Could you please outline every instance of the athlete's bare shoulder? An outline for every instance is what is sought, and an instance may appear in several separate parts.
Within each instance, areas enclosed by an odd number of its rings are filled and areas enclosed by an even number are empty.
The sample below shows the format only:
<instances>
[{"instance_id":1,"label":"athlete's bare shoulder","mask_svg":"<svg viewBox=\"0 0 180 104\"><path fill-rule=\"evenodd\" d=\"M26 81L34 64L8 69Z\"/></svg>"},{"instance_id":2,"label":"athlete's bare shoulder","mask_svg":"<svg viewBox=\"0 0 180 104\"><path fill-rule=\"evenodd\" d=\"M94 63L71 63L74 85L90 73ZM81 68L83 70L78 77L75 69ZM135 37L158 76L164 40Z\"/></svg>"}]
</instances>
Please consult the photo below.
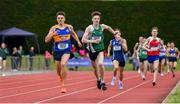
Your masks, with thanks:
<instances>
[{"instance_id":1,"label":"athlete's bare shoulder","mask_svg":"<svg viewBox=\"0 0 180 104\"><path fill-rule=\"evenodd\" d=\"M179 48L175 47L175 50L178 51L178 49Z\"/></svg>"},{"instance_id":2,"label":"athlete's bare shoulder","mask_svg":"<svg viewBox=\"0 0 180 104\"><path fill-rule=\"evenodd\" d=\"M66 26L72 31L73 30L73 26L69 24L65 24L65 26Z\"/></svg>"},{"instance_id":3,"label":"athlete's bare shoulder","mask_svg":"<svg viewBox=\"0 0 180 104\"><path fill-rule=\"evenodd\" d=\"M58 24L54 25L50 28L49 32L51 32L55 30L57 27L58 29L58 25L56 25Z\"/></svg>"}]
</instances>

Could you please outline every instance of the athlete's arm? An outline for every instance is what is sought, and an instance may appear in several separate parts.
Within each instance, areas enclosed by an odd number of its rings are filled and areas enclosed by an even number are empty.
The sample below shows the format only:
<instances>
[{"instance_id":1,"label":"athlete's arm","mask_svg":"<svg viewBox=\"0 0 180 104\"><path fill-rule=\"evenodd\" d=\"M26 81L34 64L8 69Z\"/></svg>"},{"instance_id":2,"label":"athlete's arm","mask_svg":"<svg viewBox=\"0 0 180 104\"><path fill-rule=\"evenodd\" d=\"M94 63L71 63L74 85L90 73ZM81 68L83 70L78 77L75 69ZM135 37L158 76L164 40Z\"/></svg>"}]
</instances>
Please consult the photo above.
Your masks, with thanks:
<instances>
[{"instance_id":1,"label":"athlete's arm","mask_svg":"<svg viewBox=\"0 0 180 104\"><path fill-rule=\"evenodd\" d=\"M103 24L102 23L103 28L107 30L113 34L116 34L116 30L115 32L110 26Z\"/></svg>"},{"instance_id":2,"label":"athlete's arm","mask_svg":"<svg viewBox=\"0 0 180 104\"><path fill-rule=\"evenodd\" d=\"M122 39L122 48L123 48L126 53L128 49L126 39Z\"/></svg>"},{"instance_id":3,"label":"athlete's arm","mask_svg":"<svg viewBox=\"0 0 180 104\"><path fill-rule=\"evenodd\" d=\"M149 44L149 39L147 39L145 43L144 43L142 48L146 50L147 51L151 51L148 47L147 49L148 42Z\"/></svg>"},{"instance_id":4,"label":"athlete's arm","mask_svg":"<svg viewBox=\"0 0 180 104\"><path fill-rule=\"evenodd\" d=\"M163 46L164 49L164 45L161 39L159 37L160 45Z\"/></svg>"},{"instance_id":5,"label":"athlete's arm","mask_svg":"<svg viewBox=\"0 0 180 104\"><path fill-rule=\"evenodd\" d=\"M111 40L108 46L108 51L107 56L110 56L110 53L112 45L111 42L113 40Z\"/></svg>"},{"instance_id":6,"label":"athlete's arm","mask_svg":"<svg viewBox=\"0 0 180 104\"><path fill-rule=\"evenodd\" d=\"M45 43L46 43L50 42L53 36L54 35L58 33L54 30L53 26L49 31L49 32L45 38Z\"/></svg>"},{"instance_id":7,"label":"athlete's arm","mask_svg":"<svg viewBox=\"0 0 180 104\"><path fill-rule=\"evenodd\" d=\"M142 46L140 44L137 49L137 53L139 56L140 49Z\"/></svg>"},{"instance_id":8,"label":"athlete's arm","mask_svg":"<svg viewBox=\"0 0 180 104\"><path fill-rule=\"evenodd\" d=\"M169 48L167 48L166 51L166 55L169 56Z\"/></svg>"},{"instance_id":9,"label":"athlete's arm","mask_svg":"<svg viewBox=\"0 0 180 104\"><path fill-rule=\"evenodd\" d=\"M72 36L77 42L80 48L81 46L82 48L82 45L76 33L73 28L74 27L70 25L71 34Z\"/></svg>"},{"instance_id":10,"label":"athlete's arm","mask_svg":"<svg viewBox=\"0 0 180 104\"><path fill-rule=\"evenodd\" d=\"M137 42L133 48L133 51L136 51L137 46L138 48L138 44Z\"/></svg>"},{"instance_id":11,"label":"athlete's arm","mask_svg":"<svg viewBox=\"0 0 180 104\"><path fill-rule=\"evenodd\" d=\"M180 55L178 48L176 48L177 56L178 59L179 57L179 53Z\"/></svg>"},{"instance_id":12,"label":"athlete's arm","mask_svg":"<svg viewBox=\"0 0 180 104\"><path fill-rule=\"evenodd\" d=\"M86 29L84 34L82 38L82 43L97 43L97 45L100 41L100 39L92 40L87 39L89 38L90 31L90 27L89 25Z\"/></svg>"}]
</instances>

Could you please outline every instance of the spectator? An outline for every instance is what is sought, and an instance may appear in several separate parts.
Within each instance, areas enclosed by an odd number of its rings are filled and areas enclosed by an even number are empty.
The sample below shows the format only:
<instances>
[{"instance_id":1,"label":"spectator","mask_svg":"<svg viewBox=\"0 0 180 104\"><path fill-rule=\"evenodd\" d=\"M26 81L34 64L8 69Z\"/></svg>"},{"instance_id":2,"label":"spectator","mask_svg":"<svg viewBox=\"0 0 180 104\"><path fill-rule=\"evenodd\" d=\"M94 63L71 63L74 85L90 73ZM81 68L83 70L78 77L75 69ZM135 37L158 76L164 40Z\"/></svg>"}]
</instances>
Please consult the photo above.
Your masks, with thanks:
<instances>
[{"instance_id":1,"label":"spectator","mask_svg":"<svg viewBox=\"0 0 180 104\"><path fill-rule=\"evenodd\" d=\"M2 72L2 76L6 76L5 75L3 72L4 69L5 71L6 67L6 59L8 54L9 56L9 52L7 48L6 49L6 44L4 43L2 43L0 49L0 69Z\"/></svg>"},{"instance_id":2,"label":"spectator","mask_svg":"<svg viewBox=\"0 0 180 104\"><path fill-rule=\"evenodd\" d=\"M45 59L45 63L46 69L50 69L50 63L52 55L49 53L51 52L45 51L45 56L44 54Z\"/></svg>"},{"instance_id":3,"label":"spectator","mask_svg":"<svg viewBox=\"0 0 180 104\"><path fill-rule=\"evenodd\" d=\"M18 67L20 71L22 63L22 58L24 55L24 51L22 46L19 46L19 48L18 52L20 56L19 59L19 64Z\"/></svg>"},{"instance_id":4,"label":"spectator","mask_svg":"<svg viewBox=\"0 0 180 104\"><path fill-rule=\"evenodd\" d=\"M29 53L29 70L32 71L33 69L33 60L35 55L34 48L35 47L31 47Z\"/></svg>"},{"instance_id":5,"label":"spectator","mask_svg":"<svg viewBox=\"0 0 180 104\"><path fill-rule=\"evenodd\" d=\"M79 52L81 56L85 56L86 55L85 50L81 49L80 48Z\"/></svg>"},{"instance_id":6,"label":"spectator","mask_svg":"<svg viewBox=\"0 0 180 104\"><path fill-rule=\"evenodd\" d=\"M14 71L18 71L18 68L20 55L16 47L13 48L12 59L12 70Z\"/></svg>"}]
</instances>

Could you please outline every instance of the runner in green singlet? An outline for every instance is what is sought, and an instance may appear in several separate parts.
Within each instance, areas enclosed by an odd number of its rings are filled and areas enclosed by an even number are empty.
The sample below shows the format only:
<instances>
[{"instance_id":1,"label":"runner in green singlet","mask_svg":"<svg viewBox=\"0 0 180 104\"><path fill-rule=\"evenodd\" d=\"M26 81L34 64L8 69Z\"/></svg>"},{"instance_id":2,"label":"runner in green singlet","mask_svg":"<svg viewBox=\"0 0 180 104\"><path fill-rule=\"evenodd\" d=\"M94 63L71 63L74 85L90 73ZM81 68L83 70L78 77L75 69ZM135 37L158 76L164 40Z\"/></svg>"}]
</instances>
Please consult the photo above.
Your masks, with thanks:
<instances>
[{"instance_id":1,"label":"runner in green singlet","mask_svg":"<svg viewBox=\"0 0 180 104\"><path fill-rule=\"evenodd\" d=\"M143 46L143 45L146 40L146 38L142 38L140 41L140 43L138 49L139 58L140 64L141 76L144 81L146 78L147 71L148 65L147 56L148 58L147 51L141 47Z\"/></svg>"},{"instance_id":2,"label":"runner in green singlet","mask_svg":"<svg viewBox=\"0 0 180 104\"><path fill-rule=\"evenodd\" d=\"M84 34L82 40L83 43L87 43L87 48L89 52L89 56L91 60L92 66L94 70L94 73L97 79L97 87L100 89L105 90L107 89L104 80L104 69L105 69L103 64L104 56L104 52L103 52L105 48L104 45L104 37L103 30L105 29L109 31L114 34L116 33L111 27L104 24L100 24L100 19L101 13L97 11L95 11L91 13L92 19L93 24L89 25L86 29ZM99 68L99 72L98 70Z\"/></svg>"}]
</instances>

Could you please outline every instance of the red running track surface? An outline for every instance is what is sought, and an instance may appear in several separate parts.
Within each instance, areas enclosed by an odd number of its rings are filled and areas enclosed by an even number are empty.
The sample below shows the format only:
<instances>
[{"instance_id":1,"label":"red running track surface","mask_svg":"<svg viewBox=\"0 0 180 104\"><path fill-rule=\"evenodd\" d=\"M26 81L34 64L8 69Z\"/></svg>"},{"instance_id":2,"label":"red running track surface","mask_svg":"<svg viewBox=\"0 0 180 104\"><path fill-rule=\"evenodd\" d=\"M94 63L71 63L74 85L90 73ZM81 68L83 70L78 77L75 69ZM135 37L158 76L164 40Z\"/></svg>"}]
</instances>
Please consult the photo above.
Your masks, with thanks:
<instances>
[{"instance_id":1,"label":"red running track surface","mask_svg":"<svg viewBox=\"0 0 180 104\"><path fill-rule=\"evenodd\" d=\"M180 72L176 72L176 77L172 79L172 74L167 74L162 77L159 74L158 77L157 86L152 86L152 74L148 72L147 80L143 81L140 76L137 72L132 72L130 71L124 72L124 89L120 90L117 88L117 82L115 86L111 86L110 83L112 76L112 72L109 71L105 72L105 80L107 84L108 90L104 91L98 90L96 87L96 80L92 72L84 71L78 72L69 72L68 77L66 83L66 87L68 92L64 94L60 92L60 85L56 74L52 72L50 73L46 73L26 75L20 75L12 76L0 77L0 103L161 103L175 86L178 81L179 81L180 77Z\"/></svg>"}]
</instances>

